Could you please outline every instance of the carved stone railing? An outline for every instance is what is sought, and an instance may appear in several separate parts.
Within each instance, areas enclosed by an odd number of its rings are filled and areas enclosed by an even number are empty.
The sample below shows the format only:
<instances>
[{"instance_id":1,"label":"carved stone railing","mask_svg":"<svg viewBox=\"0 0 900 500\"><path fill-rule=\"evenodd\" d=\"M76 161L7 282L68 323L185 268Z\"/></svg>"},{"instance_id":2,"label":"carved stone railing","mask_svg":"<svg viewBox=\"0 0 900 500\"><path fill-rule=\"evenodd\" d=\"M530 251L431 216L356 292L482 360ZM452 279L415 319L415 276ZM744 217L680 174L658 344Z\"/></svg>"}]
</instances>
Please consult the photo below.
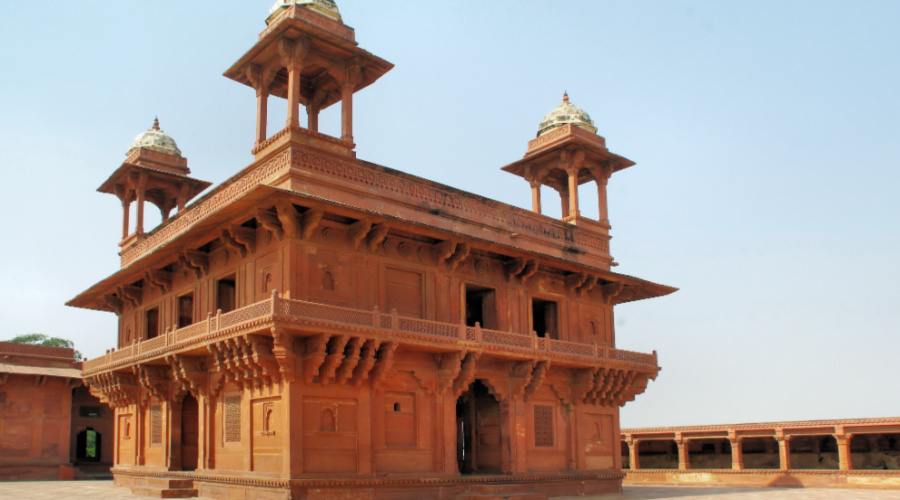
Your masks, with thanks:
<instances>
[{"instance_id":1,"label":"carved stone railing","mask_svg":"<svg viewBox=\"0 0 900 500\"><path fill-rule=\"evenodd\" d=\"M277 326L288 326L293 323L312 323L319 327L342 329L362 329L364 334L389 338L409 338L419 341L442 343L453 342L465 342L489 351L504 351L524 354L566 358L591 364L601 360L641 365L648 371L658 370L656 353L648 354L615 349L607 347L540 337L536 335L485 329L476 324L473 328L462 324L440 322L401 316L395 310L387 314L380 311L377 307L372 310L363 310L282 298L273 293L271 298L229 312L212 315L206 320L181 328L166 332L158 337L133 344L118 350L110 350L104 355L84 362L83 373L87 376L222 339L232 335L245 334L248 329L261 329Z\"/></svg>"}]
</instances>

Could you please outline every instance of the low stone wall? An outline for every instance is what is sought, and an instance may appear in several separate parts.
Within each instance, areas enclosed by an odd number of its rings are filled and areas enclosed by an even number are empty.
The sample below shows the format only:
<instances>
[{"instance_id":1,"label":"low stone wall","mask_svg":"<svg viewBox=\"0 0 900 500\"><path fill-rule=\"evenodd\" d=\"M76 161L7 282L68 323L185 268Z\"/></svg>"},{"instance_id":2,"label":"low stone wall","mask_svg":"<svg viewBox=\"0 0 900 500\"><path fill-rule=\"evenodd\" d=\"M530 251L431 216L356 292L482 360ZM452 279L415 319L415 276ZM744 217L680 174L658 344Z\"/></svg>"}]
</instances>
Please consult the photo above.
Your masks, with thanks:
<instances>
[{"instance_id":1,"label":"low stone wall","mask_svg":"<svg viewBox=\"0 0 900 500\"><path fill-rule=\"evenodd\" d=\"M746 470L742 471L724 470L695 470L683 471L656 469L643 469L635 471L627 471L622 484L629 485L692 485L725 486L778 487L811 487L900 489L900 471L841 471L819 470Z\"/></svg>"}]
</instances>

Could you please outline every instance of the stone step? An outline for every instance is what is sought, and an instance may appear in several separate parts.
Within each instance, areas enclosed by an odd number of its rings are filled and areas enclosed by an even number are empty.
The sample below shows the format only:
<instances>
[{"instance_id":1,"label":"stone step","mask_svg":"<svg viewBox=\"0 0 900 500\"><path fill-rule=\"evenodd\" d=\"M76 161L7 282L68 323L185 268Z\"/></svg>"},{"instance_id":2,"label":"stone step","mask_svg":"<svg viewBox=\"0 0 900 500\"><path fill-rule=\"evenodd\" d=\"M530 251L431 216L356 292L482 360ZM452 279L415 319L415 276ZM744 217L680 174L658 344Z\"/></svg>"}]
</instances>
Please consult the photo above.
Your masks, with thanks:
<instances>
[{"instance_id":1,"label":"stone step","mask_svg":"<svg viewBox=\"0 0 900 500\"><path fill-rule=\"evenodd\" d=\"M500 484L491 484L469 485L464 493L460 494L456 500L547 500L547 495L536 493L530 484L510 484L502 483Z\"/></svg>"},{"instance_id":2,"label":"stone step","mask_svg":"<svg viewBox=\"0 0 900 500\"><path fill-rule=\"evenodd\" d=\"M146 487L164 489L193 489L193 481L189 479L159 478L148 477L143 480L139 486Z\"/></svg>"},{"instance_id":3,"label":"stone step","mask_svg":"<svg viewBox=\"0 0 900 500\"><path fill-rule=\"evenodd\" d=\"M547 496L543 494L533 493L509 493L511 494L497 493L492 494L484 493L464 493L457 497L457 500L548 500Z\"/></svg>"},{"instance_id":4,"label":"stone step","mask_svg":"<svg viewBox=\"0 0 900 500\"><path fill-rule=\"evenodd\" d=\"M191 488L157 488L149 486L137 486L132 488L132 494L137 495L149 496L156 498L189 498L198 496L198 490Z\"/></svg>"}]
</instances>

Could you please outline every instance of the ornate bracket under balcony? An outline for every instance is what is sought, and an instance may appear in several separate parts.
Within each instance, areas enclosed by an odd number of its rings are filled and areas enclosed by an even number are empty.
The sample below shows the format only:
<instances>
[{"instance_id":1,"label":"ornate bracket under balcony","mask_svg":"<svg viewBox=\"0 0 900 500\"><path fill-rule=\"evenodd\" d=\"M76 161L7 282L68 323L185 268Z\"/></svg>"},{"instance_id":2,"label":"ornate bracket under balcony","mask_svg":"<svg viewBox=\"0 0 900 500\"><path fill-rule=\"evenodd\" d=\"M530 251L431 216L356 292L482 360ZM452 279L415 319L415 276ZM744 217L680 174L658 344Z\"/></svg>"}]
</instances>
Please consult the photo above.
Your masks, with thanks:
<instances>
[{"instance_id":1,"label":"ornate bracket under balcony","mask_svg":"<svg viewBox=\"0 0 900 500\"><path fill-rule=\"evenodd\" d=\"M180 384L180 388L179 392L188 392L196 397L207 396L208 373L205 366L204 358L200 357L180 355L179 354L166 356L166 360L171 368L175 380Z\"/></svg>"},{"instance_id":2,"label":"ornate bracket under balcony","mask_svg":"<svg viewBox=\"0 0 900 500\"><path fill-rule=\"evenodd\" d=\"M133 377L119 372L106 372L97 374L93 376L85 378L85 382L89 387L90 392L104 403L114 408L118 408L138 403L139 391L139 387L135 382Z\"/></svg>"}]
</instances>

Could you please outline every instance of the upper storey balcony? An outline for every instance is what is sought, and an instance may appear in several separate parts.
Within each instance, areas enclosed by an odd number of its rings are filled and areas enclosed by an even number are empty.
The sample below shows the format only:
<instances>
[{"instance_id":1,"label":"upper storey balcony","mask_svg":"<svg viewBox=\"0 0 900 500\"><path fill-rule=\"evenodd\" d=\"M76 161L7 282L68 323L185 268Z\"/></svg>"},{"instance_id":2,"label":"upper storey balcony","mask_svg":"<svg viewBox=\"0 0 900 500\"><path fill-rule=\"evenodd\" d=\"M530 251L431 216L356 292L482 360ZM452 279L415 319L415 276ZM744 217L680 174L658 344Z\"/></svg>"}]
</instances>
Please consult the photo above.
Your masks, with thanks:
<instances>
[{"instance_id":1,"label":"upper storey balcony","mask_svg":"<svg viewBox=\"0 0 900 500\"><path fill-rule=\"evenodd\" d=\"M224 314L220 312L190 326L168 331L158 337L140 342L84 362L83 373L93 386L104 387L105 397L114 399L125 388L103 384L117 380L115 372L137 373L147 367L176 368L186 359L210 359L217 371L226 373L227 378L252 388L295 377L294 356L299 353L303 357L302 376L308 382L358 384L367 379L377 385L393 364L393 353L401 346L420 351L447 355L465 370L467 359L473 364L479 356L536 363L535 370L546 370L550 365L581 370L585 387L582 397L598 404L622 405L643 391L649 379L655 379L659 369L656 353L648 354L540 337L535 335L491 330L470 326L399 316L395 310L387 314L377 310L360 310L282 298L275 291L270 298ZM305 349L294 350L294 338L303 339Z\"/></svg>"}]
</instances>

